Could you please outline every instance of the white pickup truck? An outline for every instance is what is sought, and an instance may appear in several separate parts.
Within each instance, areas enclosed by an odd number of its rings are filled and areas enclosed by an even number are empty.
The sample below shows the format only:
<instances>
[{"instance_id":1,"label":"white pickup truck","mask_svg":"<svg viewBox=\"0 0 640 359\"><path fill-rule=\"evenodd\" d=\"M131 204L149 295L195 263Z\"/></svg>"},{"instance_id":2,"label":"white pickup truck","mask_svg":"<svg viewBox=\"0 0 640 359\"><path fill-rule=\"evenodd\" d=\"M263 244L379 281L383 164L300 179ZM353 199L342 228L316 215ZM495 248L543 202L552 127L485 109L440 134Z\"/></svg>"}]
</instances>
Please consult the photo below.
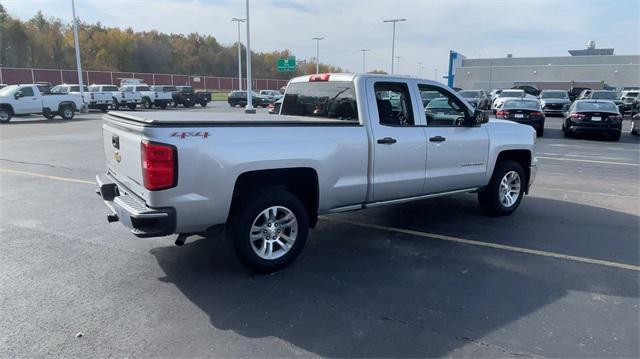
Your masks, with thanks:
<instances>
[{"instance_id":1,"label":"white pickup truck","mask_svg":"<svg viewBox=\"0 0 640 359\"><path fill-rule=\"evenodd\" d=\"M111 92L105 91L100 91L99 88L83 86L84 94L84 101L88 106L89 109L96 109L106 113L112 103L112 96ZM80 85L76 84L64 84L55 86L51 90L51 94L66 94L81 95L80 89Z\"/></svg>"},{"instance_id":2,"label":"white pickup truck","mask_svg":"<svg viewBox=\"0 0 640 359\"><path fill-rule=\"evenodd\" d=\"M69 120L73 118L76 111L80 110L84 104L82 96L73 94L64 94L42 93L36 84L27 84L23 85L11 85L0 89L0 123L8 123L14 115L40 114L49 119L59 114L64 120Z\"/></svg>"},{"instance_id":3,"label":"white pickup truck","mask_svg":"<svg viewBox=\"0 0 640 359\"><path fill-rule=\"evenodd\" d=\"M363 209L465 192L477 193L481 207L492 216L510 215L518 207L536 175L535 151L536 133L531 127L504 120L488 120L486 112L474 109L453 90L433 81L373 74L321 74L294 78L287 86L279 116L263 115L192 113L146 113L132 114L112 112L104 116L103 141L108 171L97 176L98 192L110 209L108 221L120 221L139 238L179 234L176 244L182 244L188 235L204 233L223 224L242 263L255 272L271 272L287 266L299 255L306 241L309 228L315 226L318 215ZM448 106L432 110L423 106L421 93L436 91Z\"/></svg>"},{"instance_id":4,"label":"white pickup truck","mask_svg":"<svg viewBox=\"0 0 640 359\"><path fill-rule=\"evenodd\" d=\"M173 96L171 92L161 92L152 90L149 85L145 84L139 84L137 85L130 85L134 88L134 92L139 92L141 95L141 100L142 106L146 109L150 109L155 106L160 108L165 109L170 105L173 100Z\"/></svg>"}]
</instances>

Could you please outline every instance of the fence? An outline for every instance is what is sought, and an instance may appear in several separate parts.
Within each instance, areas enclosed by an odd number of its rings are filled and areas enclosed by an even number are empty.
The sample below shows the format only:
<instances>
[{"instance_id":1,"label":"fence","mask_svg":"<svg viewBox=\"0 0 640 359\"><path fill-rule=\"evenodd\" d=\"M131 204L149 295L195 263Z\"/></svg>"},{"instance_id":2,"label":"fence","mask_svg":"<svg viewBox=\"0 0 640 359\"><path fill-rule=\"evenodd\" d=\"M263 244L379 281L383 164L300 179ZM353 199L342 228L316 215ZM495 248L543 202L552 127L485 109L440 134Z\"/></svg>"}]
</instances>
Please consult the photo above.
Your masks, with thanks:
<instances>
[{"instance_id":1,"label":"fence","mask_svg":"<svg viewBox=\"0 0 640 359\"><path fill-rule=\"evenodd\" d=\"M128 72L90 71L83 71L83 79L85 84L106 84L119 85L120 78L134 78L143 79L146 83L156 85L190 85L197 89L214 90L231 90L238 89L238 78L206 76L195 76L176 74L163 74ZM0 83L11 84L42 82L49 82L54 85L65 83L78 84L77 70L42 69L28 68L14 68L2 67L0 71ZM277 90L286 85L288 81L277 79L252 79L253 89L262 90L262 89ZM246 88L246 79L243 79L243 88Z\"/></svg>"}]
</instances>

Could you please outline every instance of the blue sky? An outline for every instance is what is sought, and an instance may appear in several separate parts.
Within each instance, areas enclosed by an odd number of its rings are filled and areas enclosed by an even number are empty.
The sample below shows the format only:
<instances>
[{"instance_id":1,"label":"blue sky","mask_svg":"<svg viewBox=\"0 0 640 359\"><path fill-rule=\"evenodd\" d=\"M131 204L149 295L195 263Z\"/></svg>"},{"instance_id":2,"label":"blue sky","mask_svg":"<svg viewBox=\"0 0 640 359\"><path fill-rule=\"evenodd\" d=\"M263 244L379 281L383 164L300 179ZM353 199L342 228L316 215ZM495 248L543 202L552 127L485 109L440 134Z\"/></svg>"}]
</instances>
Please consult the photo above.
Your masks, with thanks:
<instances>
[{"instance_id":1,"label":"blue sky","mask_svg":"<svg viewBox=\"0 0 640 359\"><path fill-rule=\"evenodd\" d=\"M420 61L426 67L424 75L431 78L437 68L440 76L446 71L449 49L457 50L468 57L504 57L508 52L518 57L533 56L566 56L568 49L583 48L588 40L596 40L598 47L614 47L617 54L640 54L640 0L601 1L581 0L556 1L544 0L529 1L413 0L251 0L251 49L258 51L290 49L301 59L315 57L315 42L310 39L317 36L326 38L321 43L320 60L355 71L362 71L361 48L368 48L366 69L389 69L391 60L391 25L381 22L387 18L407 18L406 22L397 24L396 55L400 56L400 73L418 75ZM224 45L237 41L237 28L230 18L245 16L244 0L76 0L77 14L85 22L101 22L105 25L177 33L196 32L213 35ZM24 19L32 17L38 10L66 21L71 21L71 0L1 0L11 15Z\"/></svg>"}]
</instances>

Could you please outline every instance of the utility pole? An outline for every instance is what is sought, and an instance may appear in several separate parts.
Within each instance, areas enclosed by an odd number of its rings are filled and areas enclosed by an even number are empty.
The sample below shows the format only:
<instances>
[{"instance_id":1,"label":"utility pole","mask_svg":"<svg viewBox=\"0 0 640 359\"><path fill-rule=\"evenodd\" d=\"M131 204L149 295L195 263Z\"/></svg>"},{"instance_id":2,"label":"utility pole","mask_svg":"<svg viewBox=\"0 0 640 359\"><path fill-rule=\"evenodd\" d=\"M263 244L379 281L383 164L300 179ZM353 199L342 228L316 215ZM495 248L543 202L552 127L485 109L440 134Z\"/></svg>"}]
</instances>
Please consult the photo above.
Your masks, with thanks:
<instances>
[{"instance_id":1,"label":"utility pole","mask_svg":"<svg viewBox=\"0 0 640 359\"><path fill-rule=\"evenodd\" d=\"M73 23L74 40L76 60L77 64L78 82L82 99L83 99L83 103L82 107L81 112L88 112L88 108L85 100L84 93L84 88L82 72L81 62L78 33L76 12L75 11L75 1L71 0L72 7Z\"/></svg>"},{"instance_id":2,"label":"utility pole","mask_svg":"<svg viewBox=\"0 0 640 359\"><path fill-rule=\"evenodd\" d=\"M397 59L397 73L400 74L400 59L403 57L399 56L394 57Z\"/></svg>"},{"instance_id":3,"label":"utility pole","mask_svg":"<svg viewBox=\"0 0 640 359\"><path fill-rule=\"evenodd\" d=\"M391 19L383 20L383 22L388 23L390 23L389 22L393 24L392 47L391 56L392 61L391 62L391 75L395 74L394 73L395 49L395 35L396 23L405 21L407 20L403 18L401 19Z\"/></svg>"},{"instance_id":4,"label":"utility pole","mask_svg":"<svg viewBox=\"0 0 640 359\"><path fill-rule=\"evenodd\" d=\"M320 73L319 72L319 42L325 38L322 37L315 37L311 39L316 41L316 74Z\"/></svg>"},{"instance_id":5,"label":"utility pole","mask_svg":"<svg viewBox=\"0 0 640 359\"><path fill-rule=\"evenodd\" d=\"M366 51L367 52L372 50L364 48L362 49L357 50L362 52L362 72L365 73L366 73L365 58Z\"/></svg>"},{"instance_id":6,"label":"utility pole","mask_svg":"<svg viewBox=\"0 0 640 359\"><path fill-rule=\"evenodd\" d=\"M418 62L418 77L421 77L422 75L422 62Z\"/></svg>"},{"instance_id":7,"label":"utility pole","mask_svg":"<svg viewBox=\"0 0 640 359\"><path fill-rule=\"evenodd\" d=\"M437 81L438 81L438 69L434 69L434 80Z\"/></svg>"},{"instance_id":8,"label":"utility pole","mask_svg":"<svg viewBox=\"0 0 640 359\"><path fill-rule=\"evenodd\" d=\"M238 28L238 43L237 47L238 59L238 74L239 86L239 90L242 91L242 80L241 59L241 23L246 21L246 19L238 18L235 18L235 17L230 20L237 22Z\"/></svg>"},{"instance_id":9,"label":"utility pole","mask_svg":"<svg viewBox=\"0 0 640 359\"><path fill-rule=\"evenodd\" d=\"M250 19L249 0L246 0L246 33L247 37L246 44L247 78L247 104L245 108L245 113L252 114L257 113L252 104L252 84L251 61L250 38Z\"/></svg>"}]
</instances>

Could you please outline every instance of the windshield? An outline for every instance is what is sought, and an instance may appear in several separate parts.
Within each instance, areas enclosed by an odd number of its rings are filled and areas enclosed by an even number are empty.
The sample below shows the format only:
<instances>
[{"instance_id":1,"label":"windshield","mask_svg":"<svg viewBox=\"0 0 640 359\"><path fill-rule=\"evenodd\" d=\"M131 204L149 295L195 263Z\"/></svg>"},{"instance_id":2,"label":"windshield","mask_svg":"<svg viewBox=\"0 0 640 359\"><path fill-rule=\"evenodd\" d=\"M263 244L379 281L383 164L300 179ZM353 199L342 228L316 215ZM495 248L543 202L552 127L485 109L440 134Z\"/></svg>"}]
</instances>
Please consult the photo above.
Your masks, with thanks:
<instances>
[{"instance_id":1,"label":"windshield","mask_svg":"<svg viewBox=\"0 0 640 359\"><path fill-rule=\"evenodd\" d=\"M500 92L499 97L505 98L503 97L522 97L524 96L524 92L520 91L511 91L505 90L505 91Z\"/></svg>"},{"instance_id":2,"label":"windshield","mask_svg":"<svg viewBox=\"0 0 640 359\"><path fill-rule=\"evenodd\" d=\"M354 87L352 82L348 81L324 81L322 82L303 82L291 83L288 87L283 102L280 114L289 115L303 116L322 119L334 119L358 122L357 106Z\"/></svg>"},{"instance_id":3,"label":"windshield","mask_svg":"<svg viewBox=\"0 0 640 359\"><path fill-rule=\"evenodd\" d=\"M614 103L610 102L579 102L576 107L576 110L580 112L583 111L599 111L614 112L618 112L618 108Z\"/></svg>"},{"instance_id":4,"label":"windshield","mask_svg":"<svg viewBox=\"0 0 640 359\"><path fill-rule=\"evenodd\" d=\"M615 92L611 91L603 91L601 92L595 92L592 94L592 98L595 99L606 99L613 100L617 99L617 95Z\"/></svg>"},{"instance_id":5,"label":"windshield","mask_svg":"<svg viewBox=\"0 0 640 359\"><path fill-rule=\"evenodd\" d=\"M18 86L16 85L11 85L0 89L0 96L5 96L13 94L16 90L17 92Z\"/></svg>"},{"instance_id":6,"label":"windshield","mask_svg":"<svg viewBox=\"0 0 640 359\"><path fill-rule=\"evenodd\" d=\"M523 109L538 110L540 105L539 105L538 101L516 100L509 100L504 103L504 104L502 108L505 109Z\"/></svg>"},{"instance_id":7,"label":"windshield","mask_svg":"<svg viewBox=\"0 0 640 359\"><path fill-rule=\"evenodd\" d=\"M194 91L193 87L189 86L182 86L180 89L181 92L189 93L193 93ZM175 89L174 90L175 92Z\"/></svg>"},{"instance_id":8,"label":"windshield","mask_svg":"<svg viewBox=\"0 0 640 359\"><path fill-rule=\"evenodd\" d=\"M625 97L637 97L640 92L627 92L625 95Z\"/></svg>"},{"instance_id":9,"label":"windshield","mask_svg":"<svg viewBox=\"0 0 640 359\"><path fill-rule=\"evenodd\" d=\"M550 98L563 99L567 99L568 95L566 91L544 91L540 94L541 98Z\"/></svg>"},{"instance_id":10,"label":"windshield","mask_svg":"<svg viewBox=\"0 0 640 359\"><path fill-rule=\"evenodd\" d=\"M475 98L480 96L482 92L478 91L467 90L465 91L460 91L459 93L462 97L467 98Z\"/></svg>"}]
</instances>

